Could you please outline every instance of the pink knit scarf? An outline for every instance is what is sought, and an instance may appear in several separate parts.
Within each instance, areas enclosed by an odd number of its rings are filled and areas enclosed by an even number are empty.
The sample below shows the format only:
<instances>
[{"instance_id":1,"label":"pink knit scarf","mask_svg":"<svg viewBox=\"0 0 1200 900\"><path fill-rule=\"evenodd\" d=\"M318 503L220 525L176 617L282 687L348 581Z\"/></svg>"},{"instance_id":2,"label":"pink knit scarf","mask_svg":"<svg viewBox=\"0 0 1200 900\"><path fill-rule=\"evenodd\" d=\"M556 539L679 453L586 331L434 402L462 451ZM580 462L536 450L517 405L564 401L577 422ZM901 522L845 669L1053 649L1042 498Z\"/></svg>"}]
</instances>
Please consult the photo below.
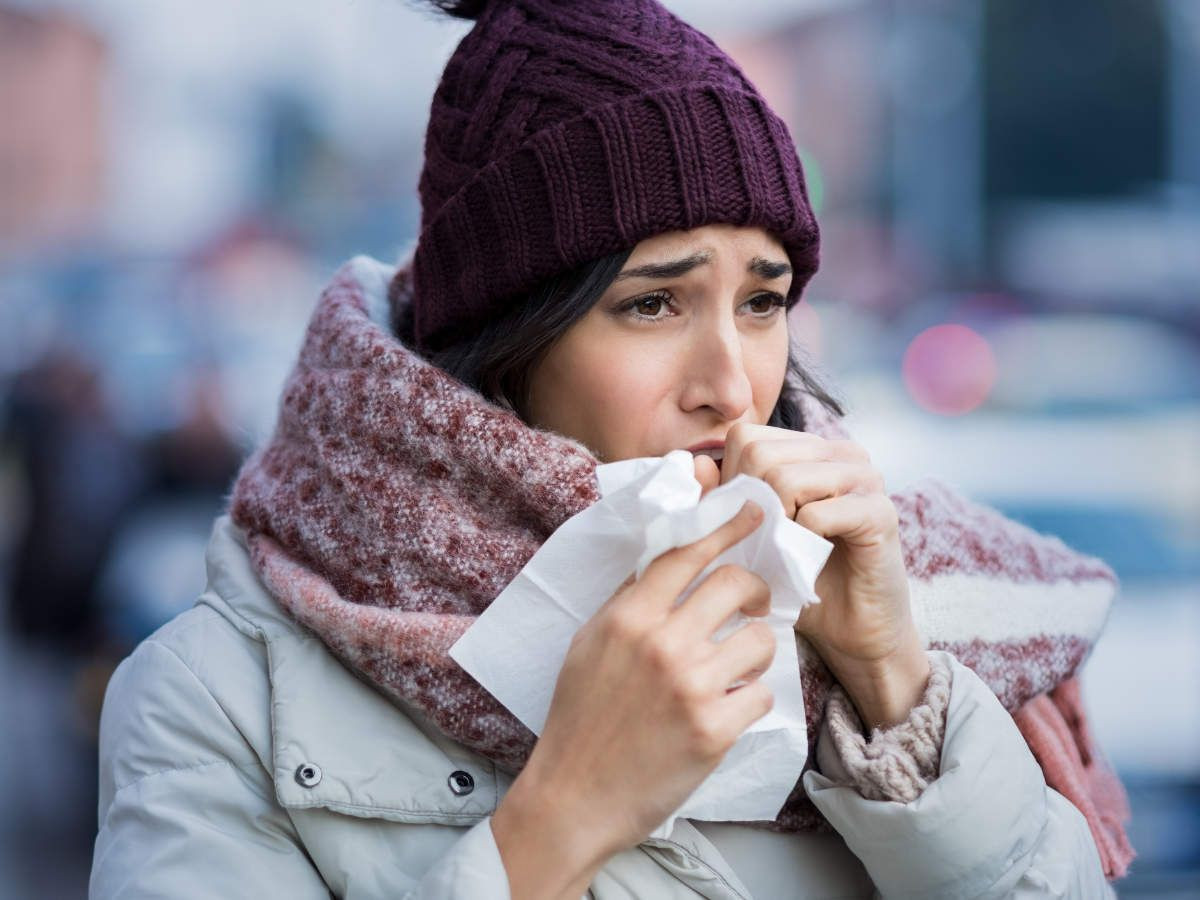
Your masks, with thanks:
<instances>
[{"instance_id":1,"label":"pink knit scarf","mask_svg":"<svg viewBox=\"0 0 1200 900\"><path fill-rule=\"evenodd\" d=\"M246 462L233 491L232 518L248 535L253 563L268 590L289 614L320 637L337 656L400 704L416 708L450 736L510 771L519 771L536 741L534 735L452 661L446 651L564 521L598 499L594 456L583 444L527 425L410 351L390 333L386 289L392 269L359 256L339 269L314 311L297 365L286 383L274 436ZM930 647L950 651L979 674L1016 719L1044 770L1048 782L1075 803L1089 821L1110 878L1123 874L1132 854L1121 826L1128 813L1123 791L1089 738L1075 675L1098 637L1116 586L1109 567L961 497L941 484L929 482L893 495L918 627ZM799 652L811 743L815 741L832 677L803 640ZM776 821L759 825L785 832L829 828L798 783ZM828 437L845 436L839 422L805 394L803 406L807 431Z\"/></svg>"}]
</instances>

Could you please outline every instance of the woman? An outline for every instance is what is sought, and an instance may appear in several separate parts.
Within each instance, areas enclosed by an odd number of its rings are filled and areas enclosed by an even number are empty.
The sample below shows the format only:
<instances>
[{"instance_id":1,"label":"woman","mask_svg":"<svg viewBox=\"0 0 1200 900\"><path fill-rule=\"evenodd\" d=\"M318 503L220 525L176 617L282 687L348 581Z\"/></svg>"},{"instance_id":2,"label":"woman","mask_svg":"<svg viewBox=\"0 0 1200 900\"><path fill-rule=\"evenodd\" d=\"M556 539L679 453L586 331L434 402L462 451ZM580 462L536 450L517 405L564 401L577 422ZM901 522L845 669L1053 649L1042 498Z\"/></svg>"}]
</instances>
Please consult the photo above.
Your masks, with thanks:
<instances>
[{"instance_id":1,"label":"woman","mask_svg":"<svg viewBox=\"0 0 1200 900\"><path fill-rule=\"evenodd\" d=\"M423 229L410 265L396 269L360 256L340 269L316 309L272 439L246 463L209 548L209 587L197 605L146 641L113 676L102 721L101 822L91 883L92 895L593 897L1106 896L1128 848L1052 787L1009 712L1069 681L1099 631L1112 589L1108 568L946 494L926 493L893 502L864 450L837 429L838 406L790 356L786 314L817 267L817 231L788 132L714 44L648 0L516 0L454 9L478 21L451 58L434 100L421 185ZM820 599L797 622L811 738L809 760L797 760L797 788L774 823L677 822L668 839L649 838L772 703L758 678L775 653L771 631L752 623L719 643L709 637L733 611L761 617L771 600L761 577L744 567L717 568L681 606L675 599L719 552L751 534L762 514L751 505L698 542L665 553L621 587L571 642L543 733L535 738L446 656L450 646L559 525L597 499L595 464L689 448L704 491L743 473L764 479L792 518L836 544L816 586ZM946 615L975 602L1008 602L1005 619L1053 580L1060 621L1020 636L917 628L910 591L935 604L934 568L967 594Z\"/></svg>"}]
</instances>

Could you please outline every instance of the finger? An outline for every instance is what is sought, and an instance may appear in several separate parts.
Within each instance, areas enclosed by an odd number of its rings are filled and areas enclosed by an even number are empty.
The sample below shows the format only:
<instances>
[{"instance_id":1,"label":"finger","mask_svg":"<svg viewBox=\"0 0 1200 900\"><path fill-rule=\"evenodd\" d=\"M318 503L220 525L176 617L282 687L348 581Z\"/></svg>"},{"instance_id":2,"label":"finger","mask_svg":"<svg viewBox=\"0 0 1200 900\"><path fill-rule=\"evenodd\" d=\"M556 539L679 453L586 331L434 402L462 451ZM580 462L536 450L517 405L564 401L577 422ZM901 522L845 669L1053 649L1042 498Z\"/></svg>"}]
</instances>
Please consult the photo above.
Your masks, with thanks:
<instances>
[{"instance_id":1,"label":"finger","mask_svg":"<svg viewBox=\"0 0 1200 900\"><path fill-rule=\"evenodd\" d=\"M724 452L720 471L722 484L727 483L739 472L739 461L745 447L753 442L789 439L796 436L796 432L761 425L745 423L737 423L726 432Z\"/></svg>"},{"instance_id":2,"label":"finger","mask_svg":"<svg viewBox=\"0 0 1200 900\"><path fill-rule=\"evenodd\" d=\"M754 439L737 450L736 472L761 478L765 472L780 465L798 462L826 462L870 464L870 458L865 449L853 441L845 440L828 440L812 434L788 431L782 431L783 437L775 437L781 430L772 428L774 434L768 439Z\"/></svg>"},{"instance_id":3,"label":"finger","mask_svg":"<svg viewBox=\"0 0 1200 900\"><path fill-rule=\"evenodd\" d=\"M751 622L740 628L731 635L715 645L717 650L707 661L700 666L700 670L715 690L724 691L737 681L751 681L766 672L773 660L777 647L775 634L765 622Z\"/></svg>"},{"instance_id":4,"label":"finger","mask_svg":"<svg viewBox=\"0 0 1200 900\"><path fill-rule=\"evenodd\" d=\"M718 728L727 729L727 733L739 738L748 727L768 713L774 706L774 697L768 685L760 679L754 679L716 700L712 708L712 713Z\"/></svg>"},{"instance_id":5,"label":"finger","mask_svg":"<svg viewBox=\"0 0 1200 900\"><path fill-rule=\"evenodd\" d=\"M695 477L702 487L701 497L705 496L709 491L720 484L720 469L715 461L709 456L702 454L698 454L694 457Z\"/></svg>"},{"instance_id":6,"label":"finger","mask_svg":"<svg viewBox=\"0 0 1200 900\"><path fill-rule=\"evenodd\" d=\"M876 546L895 537L898 531L898 518L894 505L886 495L878 494L866 495L849 494L804 504L796 513L795 522L826 538L837 537L850 544L861 546Z\"/></svg>"},{"instance_id":7,"label":"finger","mask_svg":"<svg viewBox=\"0 0 1200 900\"><path fill-rule=\"evenodd\" d=\"M723 461L721 466L722 484L740 473L753 474L786 459L830 460L870 462L869 454L860 444L848 439L826 439L811 433L738 422L727 431ZM756 454L762 454L761 460L755 463Z\"/></svg>"},{"instance_id":8,"label":"finger","mask_svg":"<svg viewBox=\"0 0 1200 900\"><path fill-rule=\"evenodd\" d=\"M730 564L721 566L708 575L688 598L671 613L672 627L693 638L710 638L727 619L739 610L750 616L758 617L766 615L770 607L770 589L764 578L742 567Z\"/></svg>"},{"instance_id":9,"label":"finger","mask_svg":"<svg viewBox=\"0 0 1200 900\"><path fill-rule=\"evenodd\" d=\"M799 508L810 502L852 493L863 494L882 493L885 485L882 476L873 466L859 462L787 462L770 468L757 476L770 485L780 499L788 518L794 518Z\"/></svg>"},{"instance_id":10,"label":"finger","mask_svg":"<svg viewBox=\"0 0 1200 900\"><path fill-rule=\"evenodd\" d=\"M692 543L666 551L648 565L638 583L637 589L629 593L645 598L665 615L672 609L678 596L696 577L705 568L723 552L750 534L763 520L763 510L754 501L746 501L735 515L706 536Z\"/></svg>"}]
</instances>

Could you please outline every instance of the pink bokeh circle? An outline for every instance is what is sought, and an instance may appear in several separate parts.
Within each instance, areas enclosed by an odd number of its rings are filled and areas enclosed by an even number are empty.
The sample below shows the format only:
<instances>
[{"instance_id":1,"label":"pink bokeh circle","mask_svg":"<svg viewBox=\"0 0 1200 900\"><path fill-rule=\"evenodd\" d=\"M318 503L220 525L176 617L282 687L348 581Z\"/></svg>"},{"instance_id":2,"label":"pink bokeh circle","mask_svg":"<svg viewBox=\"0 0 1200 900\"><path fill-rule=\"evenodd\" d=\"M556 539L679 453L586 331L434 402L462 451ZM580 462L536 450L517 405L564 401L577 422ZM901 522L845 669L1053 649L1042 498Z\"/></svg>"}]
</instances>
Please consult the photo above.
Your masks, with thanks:
<instances>
[{"instance_id":1,"label":"pink bokeh circle","mask_svg":"<svg viewBox=\"0 0 1200 900\"><path fill-rule=\"evenodd\" d=\"M906 350L902 364L902 377L908 391L916 403L928 411L944 415L960 415L974 410L984 402L995 384L997 369L994 353L985 339L969 327L957 324L942 324L927 329L916 336Z\"/></svg>"}]
</instances>

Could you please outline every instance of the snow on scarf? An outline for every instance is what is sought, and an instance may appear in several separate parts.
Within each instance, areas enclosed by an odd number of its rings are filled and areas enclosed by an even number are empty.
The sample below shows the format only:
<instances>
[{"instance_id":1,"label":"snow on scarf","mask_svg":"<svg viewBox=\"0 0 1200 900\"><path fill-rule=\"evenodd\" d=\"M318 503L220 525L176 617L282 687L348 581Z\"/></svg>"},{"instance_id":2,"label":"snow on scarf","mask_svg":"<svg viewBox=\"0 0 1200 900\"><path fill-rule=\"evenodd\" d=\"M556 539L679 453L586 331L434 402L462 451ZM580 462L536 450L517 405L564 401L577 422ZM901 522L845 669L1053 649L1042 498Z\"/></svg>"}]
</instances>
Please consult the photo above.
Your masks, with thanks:
<instances>
[{"instance_id":1,"label":"snow on scarf","mask_svg":"<svg viewBox=\"0 0 1200 900\"><path fill-rule=\"evenodd\" d=\"M339 268L312 316L297 365L286 382L274 436L246 462L233 490L232 517L248 536L254 567L282 608L390 697L425 714L446 734L512 772L522 768L536 737L451 660L446 651L520 570L554 529L598 499L594 455L577 441L531 427L412 352L390 332L387 287L394 270L368 257L357 257ZM1075 676L1103 627L1117 584L1107 565L1009 520L934 481L894 493L915 621L928 647L947 650L979 674L1015 718L1045 772L1047 782L1070 799L1088 819L1110 878L1122 875L1132 854L1121 826L1128 813L1123 790L1090 740ZM832 676L802 638L799 649L810 740L809 768ZM761 826L786 831L829 829L799 783L776 820ZM829 438L847 436L836 418L804 394L805 430Z\"/></svg>"}]
</instances>

